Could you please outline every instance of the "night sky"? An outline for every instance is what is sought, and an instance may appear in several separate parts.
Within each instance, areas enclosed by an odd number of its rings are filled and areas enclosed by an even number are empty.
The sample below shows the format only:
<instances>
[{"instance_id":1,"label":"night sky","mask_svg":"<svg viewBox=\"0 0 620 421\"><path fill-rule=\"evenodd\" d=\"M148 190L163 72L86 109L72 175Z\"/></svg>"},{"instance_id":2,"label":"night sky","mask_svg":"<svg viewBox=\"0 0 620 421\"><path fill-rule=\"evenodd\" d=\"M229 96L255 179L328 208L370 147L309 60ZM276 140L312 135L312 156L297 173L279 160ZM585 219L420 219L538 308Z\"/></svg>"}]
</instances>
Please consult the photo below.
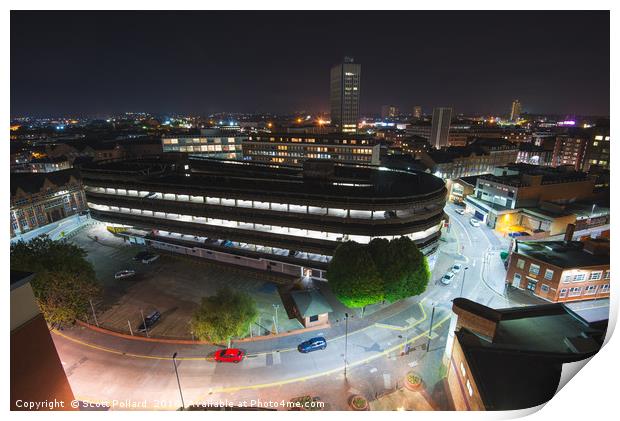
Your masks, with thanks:
<instances>
[{"instance_id":1,"label":"night sky","mask_svg":"<svg viewBox=\"0 0 620 421\"><path fill-rule=\"evenodd\" d=\"M610 41L608 12L432 12L412 11L390 12L208 12L57 12L11 12L11 115L103 115L114 112L145 111L160 113L263 112L328 111L329 69L347 54L362 64L361 113L378 114L382 104L395 104L408 113L418 103L427 113L435 106L453 106L457 113L508 113L513 98L520 98L525 112L594 115L609 114L609 65Z\"/></svg>"}]
</instances>

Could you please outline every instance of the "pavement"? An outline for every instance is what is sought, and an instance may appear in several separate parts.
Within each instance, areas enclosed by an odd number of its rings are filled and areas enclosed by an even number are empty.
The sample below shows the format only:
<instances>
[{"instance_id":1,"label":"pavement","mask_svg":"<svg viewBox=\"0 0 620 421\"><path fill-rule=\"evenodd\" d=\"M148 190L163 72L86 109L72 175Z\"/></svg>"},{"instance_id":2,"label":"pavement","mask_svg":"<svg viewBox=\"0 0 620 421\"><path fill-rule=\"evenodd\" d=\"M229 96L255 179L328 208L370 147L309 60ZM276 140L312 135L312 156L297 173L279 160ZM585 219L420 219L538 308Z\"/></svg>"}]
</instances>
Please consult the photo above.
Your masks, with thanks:
<instances>
[{"instance_id":1,"label":"pavement","mask_svg":"<svg viewBox=\"0 0 620 421\"><path fill-rule=\"evenodd\" d=\"M222 400L239 403L248 402L286 402L296 397L307 395L318 398L327 405L325 409L346 410L351 395L360 394L370 400L372 409L421 409L430 406L436 409L450 409L445 395L443 357L448 333L452 299L462 296L495 308L545 302L522 291L503 287L506 272L498 252L507 248L508 240L497 237L487 226L473 227L469 224L470 215L457 215L451 203L445 208L451 219L450 228L445 230L436 258L431 282L424 294L394 303L382 305L362 317L357 311L345 322L341 308L337 308L330 327L317 331L270 337L264 340L232 343L247 352L247 357L239 364L217 364L210 358L217 347L211 345L146 342L116 337L80 327L56 331L52 335L76 398L92 402L134 401L144 403L146 409L178 409L181 403L171 355L177 351L179 375L185 406ZM323 335L328 341L327 350L306 354L297 353L296 345L311 337ZM423 377L424 389L416 396L402 390L404 376L412 369ZM464 266L448 286L438 281L456 262L461 262ZM582 304L578 311L592 312L605 303ZM179 281L171 280L169 287L184 288ZM112 409L128 409L121 407L112 405Z\"/></svg>"}]
</instances>

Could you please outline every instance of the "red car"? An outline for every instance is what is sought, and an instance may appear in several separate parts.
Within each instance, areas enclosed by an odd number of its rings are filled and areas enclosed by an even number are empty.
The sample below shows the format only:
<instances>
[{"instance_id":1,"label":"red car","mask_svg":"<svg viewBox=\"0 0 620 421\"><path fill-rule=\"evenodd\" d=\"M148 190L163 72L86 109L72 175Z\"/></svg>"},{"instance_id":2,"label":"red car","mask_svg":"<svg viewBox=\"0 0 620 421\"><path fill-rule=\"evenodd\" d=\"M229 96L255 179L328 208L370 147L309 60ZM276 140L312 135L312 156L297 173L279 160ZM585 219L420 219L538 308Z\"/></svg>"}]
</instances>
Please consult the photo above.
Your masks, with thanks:
<instances>
[{"instance_id":1,"label":"red car","mask_svg":"<svg viewBox=\"0 0 620 421\"><path fill-rule=\"evenodd\" d=\"M244 352L238 349L232 348L225 349L216 351L214 358L216 362L227 362L238 363L242 360L244 356Z\"/></svg>"}]
</instances>

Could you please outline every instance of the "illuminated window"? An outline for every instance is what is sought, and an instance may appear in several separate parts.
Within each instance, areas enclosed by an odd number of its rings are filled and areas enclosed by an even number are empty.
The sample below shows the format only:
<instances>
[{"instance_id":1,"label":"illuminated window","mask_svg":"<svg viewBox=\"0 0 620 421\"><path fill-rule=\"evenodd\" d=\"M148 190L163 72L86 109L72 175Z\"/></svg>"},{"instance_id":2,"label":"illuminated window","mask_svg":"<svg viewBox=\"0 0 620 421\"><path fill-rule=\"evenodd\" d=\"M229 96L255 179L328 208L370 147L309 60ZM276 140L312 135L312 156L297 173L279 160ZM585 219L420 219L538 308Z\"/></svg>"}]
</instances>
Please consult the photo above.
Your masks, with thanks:
<instances>
[{"instance_id":1,"label":"illuminated window","mask_svg":"<svg viewBox=\"0 0 620 421\"><path fill-rule=\"evenodd\" d=\"M531 274L538 275L540 271L540 266L535 264L531 263L529 269L529 271Z\"/></svg>"},{"instance_id":2,"label":"illuminated window","mask_svg":"<svg viewBox=\"0 0 620 421\"><path fill-rule=\"evenodd\" d=\"M546 269L545 273L544 278L548 280L552 280L554 272L554 271L550 269Z\"/></svg>"},{"instance_id":3,"label":"illuminated window","mask_svg":"<svg viewBox=\"0 0 620 421\"><path fill-rule=\"evenodd\" d=\"M598 271L594 272L591 272L590 275L589 279L594 281L599 280L602 278L602 271Z\"/></svg>"},{"instance_id":4,"label":"illuminated window","mask_svg":"<svg viewBox=\"0 0 620 421\"><path fill-rule=\"evenodd\" d=\"M460 366L463 377L464 376L466 375L466 371L463 363L461 362Z\"/></svg>"},{"instance_id":5,"label":"illuminated window","mask_svg":"<svg viewBox=\"0 0 620 421\"><path fill-rule=\"evenodd\" d=\"M467 380L466 384L470 397L473 396L473 389L469 380Z\"/></svg>"},{"instance_id":6,"label":"illuminated window","mask_svg":"<svg viewBox=\"0 0 620 421\"><path fill-rule=\"evenodd\" d=\"M524 269L525 261L522 259L518 259L517 263L517 267L520 269Z\"/></svg>"}]
</instances>

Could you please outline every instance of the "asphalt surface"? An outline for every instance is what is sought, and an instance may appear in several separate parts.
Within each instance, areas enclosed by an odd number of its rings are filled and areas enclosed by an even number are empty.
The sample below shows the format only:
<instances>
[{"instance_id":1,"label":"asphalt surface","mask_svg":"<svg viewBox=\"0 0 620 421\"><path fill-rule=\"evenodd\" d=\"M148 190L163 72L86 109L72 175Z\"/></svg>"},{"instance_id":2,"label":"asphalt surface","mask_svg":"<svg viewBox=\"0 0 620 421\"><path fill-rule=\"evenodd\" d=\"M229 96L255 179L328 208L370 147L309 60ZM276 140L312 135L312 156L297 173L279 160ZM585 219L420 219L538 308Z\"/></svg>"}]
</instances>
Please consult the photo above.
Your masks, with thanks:
<instances>
[{"instance_id":1,"label":"asphalt surface","mask_svg":"<svg viewBox=\"0 0 620 421\"><path fill-rule=\"evenodd\" d=\"M185 405L204 402L212 397L257 395L269 392L271 397L289 399L302 393L313 394L339 384L346 365L351 376L345 388L367 390L362 385L375 384L372 394L384 392L397 386L397 379L402 378L411 367L423 374L427 388L439 381L441 361L451 314L451 300L459 295L495 308L536 303L528 294L504 294L505 271L498 252L507 248L507 240L499 238L485 226L474 227L469 224L470 215L457 215L450 203L446 208L452 222L442 241L428 289L422 296L409 298L363 318L350 319L348 325L341 321L325 330L232 344L247 351L247 357L239 364L215 363L211 356L218 347L206 345L177 345L130 340L103 334L84 328L74 328L51 333L57 348L76 398L91 402L142 401L147 409L175 409L181 406L178 387L171 355L178 352L177 362ZM315 336L325 336L328 342L327 350L302 355L295 349L298 343ZM443 285L439 280L457 261L464 266L449 285ZM602 304L598 302L592 305L583 304L580 311L591 311ZM346 403L339 398L331 409L345 409ZM323 380L324 386L317 386L316 380ZM428 343L430 352L424 351ZM127 409L112 405L116 409Z\"/></svg>"}]
</instances>

